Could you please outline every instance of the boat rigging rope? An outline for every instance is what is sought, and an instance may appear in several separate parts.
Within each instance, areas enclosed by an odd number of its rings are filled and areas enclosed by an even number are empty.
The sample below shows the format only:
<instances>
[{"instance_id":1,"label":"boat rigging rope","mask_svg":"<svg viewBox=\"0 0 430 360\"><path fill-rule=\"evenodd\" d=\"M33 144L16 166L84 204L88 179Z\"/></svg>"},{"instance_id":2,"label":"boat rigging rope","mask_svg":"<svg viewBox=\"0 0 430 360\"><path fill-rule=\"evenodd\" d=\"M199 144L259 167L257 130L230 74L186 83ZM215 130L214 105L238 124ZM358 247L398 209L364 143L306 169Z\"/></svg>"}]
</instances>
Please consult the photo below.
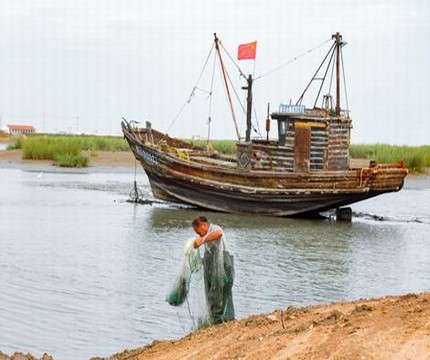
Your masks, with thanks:
<instances>
[{"instance_id":1,"label":"boat rigging rope","mask_svg":"<svg viewBox=\"0 0 430 360\"><path fill-rule=\"evenodd\" d=\"M346 79L344 65L343 56L342 47L340 50L341 59L342 69L343 79L345 95L346 107L347 111L347 115L349 118L349 110L350 112L349 105L347 92Z\"/></svg>"},{"instance_id":2,"label":"boat rigging rope","mask_svg":"<svg viewBox=\"0 0 430 360\"><path fill-rule=\"evenodd\" d=\"M317 102L319 98L324 85L327 74L330 69L330 64L332 64L331 69L331 76L329 86L329 95L330 93L334 75L335 73L335 61L333 61L333 60L335 53L335 48L334 44L333 44L331 52L330 61L329 59L328 64L324 73L323 77L319 78L316 78L316 76L323 64L319 68L317 72L314 76L311 82L317 79L321 81L321 84L315 99L314 106L315 109ZM302 96L301 100L302 98L303 100L303 94ZM325 60L324 58L324 62L323 62L324 64Z\"/></svg>"},{"instance_id":3,"label":"boat rigging rope","mask_svg":"<svg viewBox=\"0 0 430 360\"><path fill-rule=\"evenodd\" d=\"M214 81L215 68L216 64L216 56L214 56L214 59L212 67L212 73L210 90L209 97L208 116L208 131L207 140L208 144L210 140L211 122L212 120L211 116L212 102L212 97Z\"/></svg>"},{"instance_id":4,"label":"boat rigging rope","mask_svg":"<svg viewBox=\"0 0 430 360\"><path fill-rule=\"evenodd\" d=\"M186 105L190 103L192 99L195 95L196 90L202 90L197 87L197 86L203 74L210 57L214 48L214 44L213 44L210 50L203 67L199 76L189 96L176 115L169 125L165 133L168 134L168 133L179 117L184 109ZM211 91L209 94L211 95ZM162 138L160 141L163 140Z\"/></svg>"},{"instance_id":5,"label":"boat rigging rope","mask_svg":"<svg viewBox=\"0 0 430 360\"><path fill-rule=\"evenodd\" d=\"M233 83L230 76L228 72L226 70L226 74L228 81L228 82L231 86L235 95L235 96L238 101L243 112L244 113L246 114L246 110L242 103L240 99L240 97L236 90L236 89L233 85Z\"/></svg>"},{"instance_id":6,"label":"boat rigging rope","mask_svg":"<svg viewBox=\"0 0 430 360\"><path fill-rule=\"evenodd\" d=\"M232 88L236 98L242 110L242 113L246 115L246 110L241 100L239 95L236 90L230 77L228 72L225 73L227 73L228 81ZM244 77L246 80L246 77L244 73L235 61L229 52L224 47L220 41L220 45L230 60L237 69L239 72L240 76ZM253 129L256 133L259 133L259 129L258 132L257 132L254 126ZM255 60L254 62L254 72L255 70ZM255 106L254 108L254 115L255 113ZM257 122L257 127L258 125L258 120ZM256 115L255 118L257 119Z\"/></svg>"},{"instance_id":7,"label":"boat rigging rope","mask_svg":"<svg viewBox=\"0 0 430 360\"><path fill-rule=\"evenodd\" d=\"M280 65L272 70L269 71L255 78L254 81L258 80L271 74L278 71L284 67L294 62L305 55L314 51L323 46L327 43L332 41L332 39L330 38L322 43L306 51L299 55Z\"/></svg>"},{"instance_id":8,"label":"boat rigging rope","mask_svg":"<svg viewBox=\"0 0 430 360\"><path fill-rule=\"evenodd\" d=\"M208 142L210 138L210 129L212 118L211 118L213 86L214 82L214 72L216 60L216 51L213 67L210 91L205 90L198 87L200 81L215 47L215 43L213 43L203 67L193 88L185 103L181 107L167 128L165 135L160 141L167 135L182 113L185 107L190 104L196 93L196 91L199 91L207 93L209 97L208 133ZM273 69L253 79L254 82L278 71L302 57L318 49L328 43L332 41L332 39L328 39L322 43L306 51L284 63ZM238 94L228 73L224 72L225 76L233 91L243 112L246 113L246 110ZM218 43L232 63L237 69L240 75L246 79L246 77L244 73L227 50L224 47L220 40ZM260 130L254 128L255 133L260 133ZM345 94L346 92L346 82L344 76ZM238 132L237 123L235 123L237 134ZM254 72L255 70L255 62L254 64ZM347 104L348 104L347 96L346 98ZM343 66L343 60L342 62L342 68ZM257 123L257 128L258 127L258 120ZM347 106L348 110L349 106ZM238 136L240 138L239 133ZM255 114L255 107L254 112Z\"/></svg>"}]
</instances>

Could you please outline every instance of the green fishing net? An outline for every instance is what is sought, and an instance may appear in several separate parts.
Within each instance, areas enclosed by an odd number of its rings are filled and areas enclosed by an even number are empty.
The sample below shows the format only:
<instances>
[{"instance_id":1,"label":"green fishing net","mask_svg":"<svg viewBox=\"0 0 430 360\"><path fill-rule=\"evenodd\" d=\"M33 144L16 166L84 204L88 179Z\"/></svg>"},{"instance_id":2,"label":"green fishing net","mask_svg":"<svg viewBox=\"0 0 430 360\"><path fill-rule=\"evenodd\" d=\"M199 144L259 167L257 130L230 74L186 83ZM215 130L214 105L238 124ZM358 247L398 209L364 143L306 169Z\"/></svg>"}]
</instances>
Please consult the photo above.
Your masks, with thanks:
<instances>
[{"instance_id":1,"label":"green fishing net","mask_svg":"<svg viewBox=\"0 0 430 360\"><path fill-rule=\"evenodd\" d=\"M190 238L187 242L184 249L184 257L182 261L179 273L166 297L166 301L173 306L179 306L187 302L189 314L193 321L196 329L234 319L234 311L232 289L234 278L234 270L233 257L229 252L223 250L223 246L217 247L206 247L202 259L199 249L193 249L194 238Z\"/></svg>"},{"instance_id":2,"label":"green fishing net","mask_svg":"<svg viewBox=\"0 0 430 360\"><path fill-rule=\"evenodd\" d=\"M184 249L184 256L179 273L173 284L173 285L166 297L166 301L173 306L178 306L183 304L187 298L190 286L191 277L192 273L198 273L202 268L202 258L201 260L199 249L194 249L193 246L194 238L190 238L187 242Z\"/></svg>"}]
</instances>

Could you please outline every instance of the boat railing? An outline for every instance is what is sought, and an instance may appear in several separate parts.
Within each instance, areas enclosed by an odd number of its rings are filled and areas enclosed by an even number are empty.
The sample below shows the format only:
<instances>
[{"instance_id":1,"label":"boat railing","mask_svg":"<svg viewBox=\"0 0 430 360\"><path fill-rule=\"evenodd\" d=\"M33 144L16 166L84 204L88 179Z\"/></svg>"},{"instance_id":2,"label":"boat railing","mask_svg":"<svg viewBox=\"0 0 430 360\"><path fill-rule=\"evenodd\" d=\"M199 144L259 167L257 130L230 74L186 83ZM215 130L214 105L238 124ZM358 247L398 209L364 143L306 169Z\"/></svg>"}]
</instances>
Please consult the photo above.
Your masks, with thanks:
<instances>
[{"instance_id":1,"label":"boat railing","mask_svg":"<svg viewBox=\"0 0 430 360\"><path fill-rule=\"evenodd\" d=\"M409 171L405 166L403 161L395 163L379 164L373 161L370 163L370 167L362 167L360 170L360 188L363 183L363 178L366 178L366 185L375 177L382 171L385 173L389 172L390 170L393 171L393 174L402 174L402 176L406 176ZM366 172L369 173L370 174L366 174Z\"/></svg>"}]
</instances>

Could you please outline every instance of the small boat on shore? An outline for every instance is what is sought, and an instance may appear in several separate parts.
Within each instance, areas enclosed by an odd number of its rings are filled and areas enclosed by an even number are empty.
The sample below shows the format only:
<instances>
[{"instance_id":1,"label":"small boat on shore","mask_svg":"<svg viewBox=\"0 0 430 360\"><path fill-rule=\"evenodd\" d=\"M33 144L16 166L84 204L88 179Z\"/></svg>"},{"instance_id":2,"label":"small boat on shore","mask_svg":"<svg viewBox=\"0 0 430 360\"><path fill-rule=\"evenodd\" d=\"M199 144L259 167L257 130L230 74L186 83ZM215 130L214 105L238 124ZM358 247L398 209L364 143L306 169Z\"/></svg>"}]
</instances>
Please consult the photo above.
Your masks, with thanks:
<instances>
[{"instance_id":1,"label":"small boat on shore","mask_svg":"<svg viewBox=\"0 0 430 360\"><path fill-rule=\"evenodd\" d=\"M400 191L408 171L402 162L394 164L378 164L372 161L365 167L351 167L349 153L352 122L348 111L340 108L340 79L342 36L337 33L332 36L333 44L320 67L328 62L323 79L317 77L318 70L311 82L317 80L326 80L328 69L335 69L336 102L333 108L331 95L323 95L322 107L316 107L317 100L311 109L301 104L305 91L296 104L281 104L276 112L269 113L266 122L267 137L251 138L252 87L253 83L252 75L245 77L247 94L246 116L247 124L245 138L238 137L235 156L220 154L209 147L198 147L189 142L171 137L152 128L151 123L147 122L145 127L138 127L135 122L122 121L122 131L134 154L148 176L153 194L158 199L192 205L206 209L230 213L247 213L274 216L313 216L326 211L333 210L386 193ZM215 34L215 47L223 73L224 69L219 41ZM277 123L277 139L270 139L269 135L271 121ZM228 93L228 82L224 81Z\"/></svg>"}]
</instances>

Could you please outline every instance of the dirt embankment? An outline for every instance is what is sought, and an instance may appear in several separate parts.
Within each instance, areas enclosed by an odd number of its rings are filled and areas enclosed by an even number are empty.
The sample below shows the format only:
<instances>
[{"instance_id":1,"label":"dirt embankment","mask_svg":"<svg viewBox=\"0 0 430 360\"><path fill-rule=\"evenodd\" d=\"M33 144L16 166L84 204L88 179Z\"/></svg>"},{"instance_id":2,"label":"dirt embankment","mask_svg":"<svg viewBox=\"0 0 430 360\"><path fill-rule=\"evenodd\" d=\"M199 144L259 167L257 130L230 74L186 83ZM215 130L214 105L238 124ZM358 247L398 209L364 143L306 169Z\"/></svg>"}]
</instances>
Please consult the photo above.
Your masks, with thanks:
<instances>
[{"instance_id":1,"label":"dirt embankment","mask_svg":"<svg viewBox=\"0 0 430 360\"><path fill-rule=\"evenodd\" d=\"M279 360L294 359L309 360L313 359L350 360L430 360L430 291L419 294L409 294L401 296L389 296L377 299L362 299L354 302L297 308L291 307L275 311L271 314L252 316L248 318L229 322L201 330L174 341L156 341L152 344L138 349L128 350L108 357L109 360L126 360L161 359L168 360L187 359L191 360L210 359L274 359ZM0 360L37 360L33 355L18 353L8 356L0 352ZM44 354L40 360L54 360L50 355ZM90 360L100 360L104 358L94 357Z\"/></svg>"},{"instance_id":2,"label":"dirt embankment","mask_svg":"<svg viewBox=\"0 0 430 360\"><path fill-rule=\"evenodd\" d=\"M292 359L376 359L403 360L407 359L430 360L430 292L419 294L411 294L394 297L389 296L378 299L362 300L349 303L337 303L328 305L299 308L292 307L265 315L252 316L246 319L226 323L202 330L175 341L158 341L146 347L114 355L110 359L117 360L166 359Z\"/></svg>"},{"instance_id":3,"label":"dirt embankment","mask_svg":"<svg viewBox=\"0 0 430 360\"><path fill-rule=\"evenodd\" d=\"M90 160L89 168L95 167L112 168L116 168L120 167L127 168L134 167L136 162L132 152L130 151L119 151L115 152L105 151L100 151L95 154L87 154ZM20 167L25 168L29 166L52 166L53 162L52 160L28 160L22 159L22 151L18 149L19 150L8 150L0 151L0 165L11 167Z\"/></svg>"}]
</instances>

